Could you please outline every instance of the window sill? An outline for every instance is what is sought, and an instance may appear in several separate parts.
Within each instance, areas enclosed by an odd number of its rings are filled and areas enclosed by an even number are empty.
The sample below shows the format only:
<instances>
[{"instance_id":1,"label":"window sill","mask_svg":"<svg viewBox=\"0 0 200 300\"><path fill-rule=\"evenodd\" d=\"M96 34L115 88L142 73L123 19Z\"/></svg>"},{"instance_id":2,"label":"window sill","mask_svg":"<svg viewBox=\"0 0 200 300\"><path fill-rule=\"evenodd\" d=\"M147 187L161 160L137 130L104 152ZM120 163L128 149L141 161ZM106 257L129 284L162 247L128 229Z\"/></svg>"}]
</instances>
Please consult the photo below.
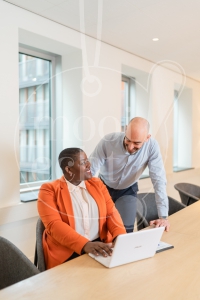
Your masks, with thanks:
<instances>
[{"instance_id":1,"label":"window sill","mask_svg":"<svg viewBox=\"0 0 200 300\"><path fill-rule=\"evenodd\" d=\"M190 167L192 168L180 167L173 167L173 172L177 173L178 172L186 171L194 169L195 168Z\"/></svg>"},{"instance_id":2,"label":"window sill","mask_svg":"<svg viewBox=\"0 0 200 300\"><path fill-rule=\"evenodd\" d=\"M140 176L139 180L149 178L151 177L148 175L141 175L141 178Z\"/></svg>"},{"instance_id":3,"label":"window sill","mask_svg":"<svg viewBox=\"0 0 200 300\"><path fill-rule=\"evenodd\" d=\"M35 190L29 191L21 193L20 194L20 201L24 203L30 202L33 201L37 201L38 197L38 195L39 189Z\"/></svg>"},{"instance_id":4,"label":"window sill","mask_svg":"<svg viewBox=\"0 0 200 300\"><path fill-rule=\"evenodd\" d=\"M39 190L42 184L49 182L51 180L46 180L42 181L39 181L32 183L33 182L29 183L30 182L20 184L20 193L28 192L36 190Z\"/></svg>"}]
</instances>

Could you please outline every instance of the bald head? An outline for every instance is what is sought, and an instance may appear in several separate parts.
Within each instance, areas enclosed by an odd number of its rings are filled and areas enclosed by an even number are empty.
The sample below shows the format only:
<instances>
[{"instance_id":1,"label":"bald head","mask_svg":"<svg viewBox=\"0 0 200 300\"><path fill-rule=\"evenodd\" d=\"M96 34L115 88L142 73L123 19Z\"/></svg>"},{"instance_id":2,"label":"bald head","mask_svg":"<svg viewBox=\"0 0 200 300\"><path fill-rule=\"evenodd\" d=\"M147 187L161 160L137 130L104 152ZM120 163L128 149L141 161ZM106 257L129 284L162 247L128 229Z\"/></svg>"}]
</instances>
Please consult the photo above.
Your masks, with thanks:
<instances>
[{"instance_id":1,"label":"bald head","mask_svg":"<svg viewBox=\"0 0 200 300\"><path fill-rule=\"evenodd\" d=\"M145 119L140 117L136 117L132 119L131 120L128 125L127 128L129 127L132 129L130 130L146 131L147 135L149 132L149 126L150 128L149 122Z\"/></svg>"},{"instance_id":2,"label":"bald head","mask_svg":"<svg viewBox=\"0 0 200 300\"><path fill-rule=\"evenodd\" d=\"M134 117L129 123L126 129L124 142L124 146L127 151L131 154L135 153L136 151L140 149L145 142L147 142L150 137L149 132L149 123L146 119L139 117Z\"/></svg>"}]
</instances>

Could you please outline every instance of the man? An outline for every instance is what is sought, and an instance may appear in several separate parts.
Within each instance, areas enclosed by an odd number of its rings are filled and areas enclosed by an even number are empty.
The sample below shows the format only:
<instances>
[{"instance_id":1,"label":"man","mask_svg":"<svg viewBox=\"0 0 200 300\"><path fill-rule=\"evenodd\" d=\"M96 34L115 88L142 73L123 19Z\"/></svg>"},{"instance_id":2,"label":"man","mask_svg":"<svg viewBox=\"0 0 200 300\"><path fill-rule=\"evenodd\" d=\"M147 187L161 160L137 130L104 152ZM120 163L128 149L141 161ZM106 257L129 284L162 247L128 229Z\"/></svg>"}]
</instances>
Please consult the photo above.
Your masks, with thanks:
<instances>
[{"instance_id":1,"label":"man","mask_svg":"<svg viewBox=\"0 0 200 300\"><path fill-rule=\"evenodd\" d=\"M131 195L133 204L132 206L133 224L135 220L137 205L137 200L138 182L140 176L148 165L151 180L154 187L157 207L159 219L150 221L150 225L155 225L156 227L165 226L165 230L168 231L170 225L167 219L168 215L168 198L166 192L166 177L160 150L157 141L153 139L149 133L149 125L148 121L140 117L136 117L131 120L126 128L125 134L123 133L112 133L105 136L98 144L90 157L91 169L93 176L100 170L100 176L102 180L106 185L109 192L114 202L115 202L119 199L124 199L124 206L127 202L126 199L130 199ZM133 231L133 225L131 229L127 230L127 232Z\"/></svg>"}]
</instances>

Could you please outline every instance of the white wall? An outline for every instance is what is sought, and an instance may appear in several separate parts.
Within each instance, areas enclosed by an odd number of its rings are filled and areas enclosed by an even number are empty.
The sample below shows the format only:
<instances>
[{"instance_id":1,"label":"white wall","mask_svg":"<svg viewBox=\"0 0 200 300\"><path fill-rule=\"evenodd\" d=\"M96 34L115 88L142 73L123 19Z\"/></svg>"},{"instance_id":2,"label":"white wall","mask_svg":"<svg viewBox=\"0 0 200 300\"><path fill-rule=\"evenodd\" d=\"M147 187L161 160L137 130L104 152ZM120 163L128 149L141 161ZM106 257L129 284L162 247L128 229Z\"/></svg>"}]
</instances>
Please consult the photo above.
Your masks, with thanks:
<instances>
[{"instance_id":1,"label":"white wall","mask_svg":"<svg viewBox=\"0 0 200 300\"><path fill-rule=\"evenodd\" d=\"M151 119L151 134L159 140L169 183L167 188L168 194L178 199L176 192L173 188L173 184L183 179L183 174L173 174L173 115L174 83L181 84L183 76L166 68L170 66L169 62L157 66L145 60L103 43L101 44L99 60L95 55L96 43L95 39L85 37L77 32L4 2L0 0L0 15L1 59L0 78L1 82L0 89L1 100L0 120L1 124L0 131L0 160L1 164L0 175L1 188L0 201L0 233L11 240L26 253L29 257L33 257L35 238L34 234L37 217L36 203L20 204L19 199L19 173L18 158L19 154L18 137L18 109L19 105L18 92L18 43L53 53L61 56L63 77L63 90L58 101L62 101L63 113L60 117L66 117L71 131L78 117L84 116L79 134L82 135L82 146L89 155L101 137L107 133L120 130L121 110L121 76L122 64L146 73L151 76L151 103L149 115ZM199 154L200 150L200 103L199 99L200 93L200 83L190 79L186 78L186 86L192 90L193 95L192 144L193 148L192 163L195 168L200 168ZM67 142L65 123L62 134L63 146L79 144L72 134ZM149 178L141 181L139 185L142 191L151 190L151 184ZM184 180L188 182L198 174L197 170L184 172ZM81 82L84 78L84 90L82 93ZM87 53L87 61L85 56L81 57L80 52ZM86 42L86 49L84 45L84 37Z\"/></svg>"},{"instance_id":2,"label":"white wall","mask_svg":"<svg viewBox=\"0 0 200 300\"><path fill-rule=\"evenodd\" d=\"M62 56L62 64L63 70L67 70L62 73L63 91L63 119L64 123L63 130L63 147L60 151L64 148L76 146L74 147L82 147L83 123L82 115L83 107L82 95L80 87L82 79L82 64L81 49L72 53ZM78 120L75 124L74 120Z\"/></svg>"}]
</instances>

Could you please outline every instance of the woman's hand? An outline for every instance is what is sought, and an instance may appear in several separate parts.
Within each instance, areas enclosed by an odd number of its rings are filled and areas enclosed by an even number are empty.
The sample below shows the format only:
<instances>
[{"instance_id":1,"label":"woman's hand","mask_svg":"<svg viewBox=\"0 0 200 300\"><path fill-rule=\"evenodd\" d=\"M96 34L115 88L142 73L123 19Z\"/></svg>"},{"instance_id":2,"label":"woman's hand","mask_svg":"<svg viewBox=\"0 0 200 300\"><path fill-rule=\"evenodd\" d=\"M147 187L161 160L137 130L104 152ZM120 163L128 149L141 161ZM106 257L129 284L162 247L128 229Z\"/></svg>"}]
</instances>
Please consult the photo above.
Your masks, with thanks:
<instances>
[{"instance_id":1,"label":"woman's hand","mask_svg":"<svg viewBox=\"0 0 200 300\"><path fill-rule=\"evenodd\" d=\"M100 255L104 256L105 257L110 256L112 255L112 251L111 246L102 242L87 242L83 248L83 251L86 253L91 253L97 256Z\"/></svg>"},{"instance_id":2,"label":"woman's hand","mask_svg":"<svg viewBox=\"0 0 200 300\"><path fill-rule=\"evenodd\" d=\"M117 235L113 240L111 245L113 245L110 247L114 248L117 238Z\"/></svg>"}]
</instances>

